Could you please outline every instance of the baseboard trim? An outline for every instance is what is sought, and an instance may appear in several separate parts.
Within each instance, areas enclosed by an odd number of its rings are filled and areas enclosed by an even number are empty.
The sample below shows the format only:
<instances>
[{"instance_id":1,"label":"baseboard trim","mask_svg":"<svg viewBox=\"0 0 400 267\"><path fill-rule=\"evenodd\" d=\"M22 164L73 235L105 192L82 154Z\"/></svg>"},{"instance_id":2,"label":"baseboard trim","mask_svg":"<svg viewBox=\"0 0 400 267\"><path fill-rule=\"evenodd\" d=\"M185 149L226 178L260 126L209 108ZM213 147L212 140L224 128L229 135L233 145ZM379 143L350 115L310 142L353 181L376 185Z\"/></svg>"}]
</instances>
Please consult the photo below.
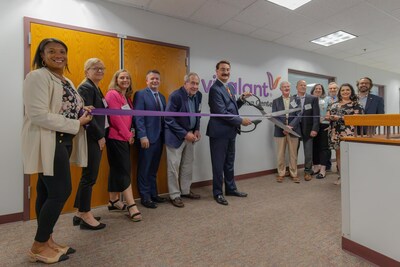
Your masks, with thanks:
<instances>
[{"instance_id":1,"label":"baseboard trim","mask_svg":"<svg viewBox=\"0 0 400 267\"><path fill-rule=\"evenodd\" d=\"M373 250L355 242L344 237L342 237L342 249L362 258L366 260L379 266L396 267L394 266L399 267L400 266L400 262L393 259L387 256Z\"/></svg>"},{"instance_id":2,"label":"baseboard trim","mask_svg":"<svg viewBox=\"0 0 400 267\"><path fill-rule=\"evenodd\" d=\"M21 212L19 213L10 214L4 215L0 215L0 224L10 223L11 222L22 221L23 219L23 213Z\"/></svg>"},{"instance_id":3,"label":"baseboard trim","mask_svg":"<svg viewBox=\"0 0 400 267\"><path fill-rule=\"evenodd\" d=\"M241 175L236 175L235 178L236 181L239 180L249 179L272 174L277 172L276 169L271 169L273 170L267 170L256 172L243 174ZM213 179L209 180L197 182L192 183L192 187L194 188L199 187L208 186L212 185L212 180Z\"/></svg>"}]
</instances>

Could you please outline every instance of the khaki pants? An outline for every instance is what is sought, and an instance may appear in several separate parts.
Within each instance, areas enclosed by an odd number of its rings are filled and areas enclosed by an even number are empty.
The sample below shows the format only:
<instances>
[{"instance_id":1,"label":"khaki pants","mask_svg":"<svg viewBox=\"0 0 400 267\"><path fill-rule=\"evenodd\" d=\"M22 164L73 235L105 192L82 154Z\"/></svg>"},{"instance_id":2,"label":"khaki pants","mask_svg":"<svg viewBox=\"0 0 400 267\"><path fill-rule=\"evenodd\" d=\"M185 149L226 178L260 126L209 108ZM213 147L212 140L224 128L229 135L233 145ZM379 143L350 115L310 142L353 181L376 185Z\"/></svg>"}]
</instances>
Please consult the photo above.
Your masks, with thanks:
<instances>
[{"instance_id":1,"label":"khaki pants","mask_svg":"<svg viewBox=\"0 0 400 267\"><path fill-rule=\"evenodd\" d=\"M288 147L289 155L289 168L290 176L292 177L296 177L298 176L297 171L297 149L299 141L299 139L288 134L287 136L283 137L275 137L276 142L277 146L277 166L278 176L285 176L286 166L286 160L285 156L286 150L286 146Z\"/></svg>"}]
</instances>

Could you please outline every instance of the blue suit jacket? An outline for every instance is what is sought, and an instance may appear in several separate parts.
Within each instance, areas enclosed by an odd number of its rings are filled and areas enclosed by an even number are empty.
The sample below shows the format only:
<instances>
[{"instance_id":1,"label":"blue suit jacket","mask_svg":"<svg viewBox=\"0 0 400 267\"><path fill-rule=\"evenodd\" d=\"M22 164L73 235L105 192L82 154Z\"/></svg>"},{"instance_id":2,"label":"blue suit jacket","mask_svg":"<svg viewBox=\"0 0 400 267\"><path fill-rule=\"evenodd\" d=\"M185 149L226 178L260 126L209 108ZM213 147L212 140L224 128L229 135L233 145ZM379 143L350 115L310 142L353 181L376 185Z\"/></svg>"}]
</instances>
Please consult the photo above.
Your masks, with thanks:
<instances>
[{"instance_id":1,"label":"blue suit jacket","mask_svg":"<svg viewBox=\"0 0 400 267\"><path fill-rule=\"evenodd\" d=\"M238 109L244 104L240 99L236 100L234 95L231 97L221 81L217 80L211 87L209 93L209 98L210 114L227 114L238 115ZM242 118L237 116L235 117L211 117L209 121L206 134L210 137L217 138L224 138L228 139L235 138L237 133L239 133ZM236 92L231 85L228 85L232 93Z\"/></svg>"},{"instance_id":2,"label":"blue suit jacket","mask_svg":"<svg viewBox=\"0 0 400 267\"><path fill-rule=\"evenodd\" d=\"M366 105L364 109L365 114L383 114L385 113L384 108L384 102L382 97L376 95L370 94L369 93L367 100Z\"/></svg>"},{"instance_id":3,"label":"blue suit jacket","mask_svg":"<svg viewBox=\"0 0 400 267\"><path fill-rule=\"evenodd\" d=\"M196 123L193 129L190 128L190 117L165 117L165 141L166 145L175 148L177 148L181 146L183 142L188 131L193 130L199 130L200 126L200 117L196 117ZM167 106L165 111L178 112L190 112L188 101L188 95L184 87L181 87L173 92L169 97ZM195 96L194 100L195 108L195 112L198 113L200 112L202 98L202 94L198 91Z\"/></svg>"},{"instance_id":4,"label":"blue suit jacket","mask_svg":"<svg viewBox=\"0 0 400 267\"><path fill-rule=\"evenodd\" d=\"M288 121L288 125L293 127L293 131L294 131L300 135L301 135L301 131L299 123L301 118L301 117L297 115L301 112L299 111L295 112L289 113ZM280 111L285 110L285 108L282 95L279 97L273 100L272 107L272 112ZM291 109L301 107L300 99L296 97L292 96L290 96L290 103L289 108ZM274 129L274 136L277 137L284 137L285 135L280 127L275 126ZM275 117L275 118L280 121L284 124L286 124L286 115L281 115L283 116ZM293 105L293 100L297 104Z\"/></svg>"},{"instance_id":5,"label":"blue suit jacket","mask_svg":"<svg viewBox=\"0 0 400 267\"><path fill-rule=\"evenodd\" d=\"M164 127L162 118L159 116L135 116L133 119L136 131L136 137L139 139L144 137L148 138L150 143L153 143L157 141ZM134 110L157 110L155 99L153 93L148 87L144 89L136 92L134 96ZM164 96L159 92L159 96L162 104L165 109L166 106L166 100Z\"/></svg>"}]
</instances>

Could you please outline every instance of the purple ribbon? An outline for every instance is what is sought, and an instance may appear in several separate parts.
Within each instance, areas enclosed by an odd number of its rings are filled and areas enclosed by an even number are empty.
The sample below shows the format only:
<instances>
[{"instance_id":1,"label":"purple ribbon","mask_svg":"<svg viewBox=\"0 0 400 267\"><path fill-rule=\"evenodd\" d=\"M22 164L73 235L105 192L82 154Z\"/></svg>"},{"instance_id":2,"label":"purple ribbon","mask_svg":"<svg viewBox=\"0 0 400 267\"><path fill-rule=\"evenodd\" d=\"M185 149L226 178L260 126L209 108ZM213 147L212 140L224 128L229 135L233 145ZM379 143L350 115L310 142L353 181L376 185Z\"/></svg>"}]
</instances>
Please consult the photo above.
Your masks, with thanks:
<instances>
[{"instance_id":1,"label":"purple ribbon","mask_svg":"<svg viewBox=\"0 0 400 267\"><path fill-rule=\"evenodd\" d=\"M91 111L92 116L93 115L109 115L132 116L156 116L183 117L192 116L199 117L197 116L219 117L237 117L240 115L228 114L216 114L200 113L178 112L159 111L145 110L130 110L114 109L110 109L96 108Z\"/></svg>"}]
</instances>

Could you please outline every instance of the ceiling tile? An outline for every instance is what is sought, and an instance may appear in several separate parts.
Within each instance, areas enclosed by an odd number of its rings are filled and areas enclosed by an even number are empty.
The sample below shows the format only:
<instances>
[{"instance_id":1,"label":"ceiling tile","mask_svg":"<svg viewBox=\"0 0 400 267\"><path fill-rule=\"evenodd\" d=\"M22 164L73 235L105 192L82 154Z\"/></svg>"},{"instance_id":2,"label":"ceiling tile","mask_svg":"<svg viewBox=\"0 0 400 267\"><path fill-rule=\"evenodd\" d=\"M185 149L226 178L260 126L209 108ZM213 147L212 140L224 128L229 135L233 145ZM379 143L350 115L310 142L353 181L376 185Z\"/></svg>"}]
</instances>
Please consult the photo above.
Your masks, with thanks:
<instances>
[{"instance_id":1,"label":"ceiling tile","mask_svg":"<svg viewBox=\"0 0 400 267\"><path fill-rule=\"evenodd\" d=\"M187 18L194 14L207 0L152 0L149 6L149 10L156 13L163 14L180 18Z\"/></svg>"},{"instance_id":2,"label":"ceiling tile","mask_svg":"<svg viewBox=\"0 0 400 267\"><path fill-rule=\"evenodd\" d=\"M257 27L262 27L268 23L272 22L279 19L280 15L286 12L289 13L289 10L281 8L281 9L275 5L264 0L259 0L238 14L234 19Z\"/></svg>"},{"instance_id":3,"label":"ceiling tile","mask_svg":"<svg viewBox=\"0 0 400 267\"><path fill-rule=\"evenodd\" d=\"M250 34L250 36L260 39L268 41L273 41L285 35L284 33L280 33L269 30L262 28L260 28Z\"/></svg>"},{"instance_id":4,"label":"ceiling tile","mask_svg":"<svg viewBox=\"0 0 400 267\"><path fill-rule=\"evenodd\" d=\"M247 8L249 6L257 1L258 0L218 0L221 2L226 4L235 6L241 9Z\"/></svg>"},{"instance_id":5,"label":"ceiling tile","mask_svg":"<svg viewBox=\"0 0 400 267\"><path fill-rule=\"evenodd\" d=\"M229 20L228 22L223 25L220 29L229 31L241 34L248 34L256 30L257 28L257 27L241 22L234 20Z\"/></svg>"},{"instance_id":6,"label":"ceiling tile","mask_svg":"<svg viewBox=\"0 0 400 267\"><path fill-rule=\"evenodd\" d=\"M225 4L221 2L217 1L208 1L198 9L190 18L190 19L202 24L214 26L220 26L239 13L241 10L240 8Z\"/></svg>"},{"instance_id":7,"label":"ceiling tile","mask_svg":"<svg viewBox=\"0 0 400 267\"><path fill-rule=\"evenodd\" d=\"M106 1L117 3L119 4L131 6L143 9L147 9L148 5L149 4L151 0L108 0Z\"/></svg>"}]
</instances>

